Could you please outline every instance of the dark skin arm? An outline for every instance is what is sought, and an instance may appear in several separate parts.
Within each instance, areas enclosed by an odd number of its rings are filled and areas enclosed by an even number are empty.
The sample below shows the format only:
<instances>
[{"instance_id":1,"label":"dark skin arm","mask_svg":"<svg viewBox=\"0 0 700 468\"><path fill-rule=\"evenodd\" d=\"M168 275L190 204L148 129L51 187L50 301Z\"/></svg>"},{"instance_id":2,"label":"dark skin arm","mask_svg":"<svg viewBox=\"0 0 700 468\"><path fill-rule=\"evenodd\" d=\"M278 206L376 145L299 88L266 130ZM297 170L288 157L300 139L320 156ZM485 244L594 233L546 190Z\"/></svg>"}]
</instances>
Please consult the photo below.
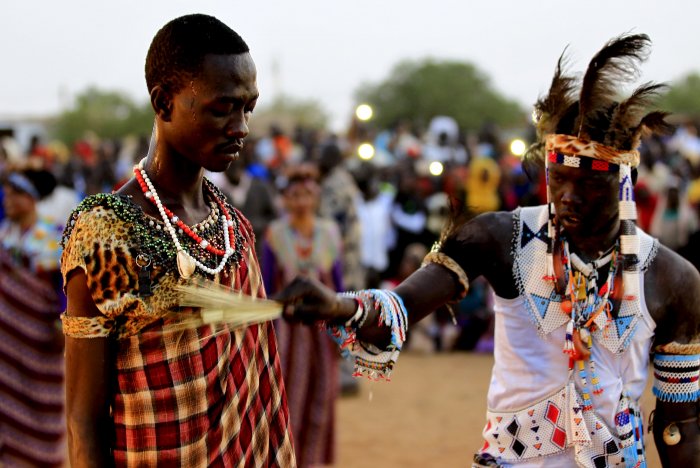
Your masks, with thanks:
<instances>
[{"instance_id":1,"label":"dark skin arm","mask_svg":"<svg viewBox=\"0 0 700 468\"><path fill-rule=\"evenodd\" d=\"M645 277L645 288L647 305L657 325L654 347L673 342L684 344L700 341L700 275L693 266L676 254L665 247L661 247L655 261ZM657 400L653 424L654 439L663 467L694 466L700 465L700 428L698 424L698 402L684 403L666 402ZM676 445L667 445L663 440L663 431L671 422L676 422L681 434L681 442Z\"/></svg>"},{"instance_id":2,"label":"dark skin arm","mask_svg":"<svg viewBox=\"0 0 700 468\"><path fill-rule=\"evenodd\" d=\"M510 255L510 240L512 236L512 213L499 212L481 215L462 225L450 239L443 244L443 252L459 263L471 281L484 274L498 295L510 298L518 296L512 277L512 259ZM314 280L299 277L274 298L286 304L284 315L287 320L309 322L320 320L345 322L355 314L356 302L348 298L338 299L334 292ZM415 272L395 288L395 292L402 298L407 310L409 325L416 323L440 307L452 301L461 289L456 276L445 267L433 263ZM390 341L390 330L386 327L377 325L378 311L372 310L358 334L361 340L381 347Z\"/></svg>"},{"instance_id":3,"label":"dark skin arm","mask_svg":"<svg viewBox=\"0 0 700 468\"><path fill-rule=\"evenodd\" d=\"M73 468L102 467L113 465L110 453L111 437L113 426L109 413L108 393L109 371L112 367L108 338L76 338L66 337L66 413L68 433L68 446L70 463ZM67 315L72 316L94 317L100 314L89 292L85 273L78 269L69 278L67 285Z\"/></svg>"}]
</instances>

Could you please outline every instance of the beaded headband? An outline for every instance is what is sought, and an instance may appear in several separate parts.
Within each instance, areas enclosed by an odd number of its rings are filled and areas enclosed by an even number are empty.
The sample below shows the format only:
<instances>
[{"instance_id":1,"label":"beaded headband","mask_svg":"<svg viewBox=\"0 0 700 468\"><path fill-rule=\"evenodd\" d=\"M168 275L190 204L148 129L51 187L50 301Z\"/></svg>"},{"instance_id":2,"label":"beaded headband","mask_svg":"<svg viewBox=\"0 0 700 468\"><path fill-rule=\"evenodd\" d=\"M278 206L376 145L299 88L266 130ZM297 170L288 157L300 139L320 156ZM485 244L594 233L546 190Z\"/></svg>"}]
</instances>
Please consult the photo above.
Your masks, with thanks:
<instances>
[{"instance_id":1,"label":"beaded headband","mask_svg":"<svg viewBox=\"0 0 700 468\"><path fill-rule=\"evenodd\" d=\"M619 165L588 157L582 157L557 153L553 151L550 151L547 156L548 162L576 168L587 169L604 172L619 172Z\"/></svg>"},{"instance_id":2,"label":"beaded headband","mask_svg":"<svg viewBox=\"0 0 700 468\"><path fill-rule=\"evenodd\" d=\"M584 156L598 160L618 165L626 164L632 167L637 167L640 162L640 155L638 151L634 150L629 150L621 151L594 141L587 141L581 140L575 136L560 134L550 134L545 137L545 149L547 153L553 152L568 155Z\"/></svg>"},{"instance_id":3,"label":"beaded headband","mask_svg":"<svg viewBox=\"0 0 700 468\"><path fill-rule=\"evenodd\" d=\"M593 141L584 141L575 136L560 134L548 134L545 138L545 149L547 153L545 164L547 179L547 198L549 209L548 233L550 240L547 253L547 269L546 278L554 279L553 251L556 234L553 221L555 217L549 187L549 164L562 164L566 166L612 172L619 172L619 208L620 230L620 250L623 272L623 286L626 299L631 300L639 297L639 255L640 243L636 231L637 212L634 197L632 178L632 167L638 166L640 161L639 151L633 150L622 151Z\"/></svg>"}]
</instances>

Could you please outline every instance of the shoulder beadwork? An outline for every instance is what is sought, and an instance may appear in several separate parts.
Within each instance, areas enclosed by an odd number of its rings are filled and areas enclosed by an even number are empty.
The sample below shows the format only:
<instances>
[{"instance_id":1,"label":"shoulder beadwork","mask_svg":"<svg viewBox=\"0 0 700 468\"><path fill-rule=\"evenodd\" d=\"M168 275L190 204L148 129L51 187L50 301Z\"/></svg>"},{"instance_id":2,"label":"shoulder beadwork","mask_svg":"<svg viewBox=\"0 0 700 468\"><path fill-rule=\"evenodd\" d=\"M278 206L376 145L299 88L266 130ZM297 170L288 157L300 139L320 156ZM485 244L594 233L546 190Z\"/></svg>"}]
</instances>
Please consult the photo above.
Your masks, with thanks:
<instances>
[{"instance_id":1,"label":"shoulder beadwork","mask_svg":"<svg viewBox=\"0 0 700 468\"><path fill-rule=\"evenodd\" d=\"M139 215L142 215L142 210L127 196L115 194L103 193L89 196L80 202L70 215L63 233L62 244L64 248L72 233L78 218L82 213L91 211L99 207L113 211L116 217L124 221L135 221Z\"/></svg>"}]
</instances>

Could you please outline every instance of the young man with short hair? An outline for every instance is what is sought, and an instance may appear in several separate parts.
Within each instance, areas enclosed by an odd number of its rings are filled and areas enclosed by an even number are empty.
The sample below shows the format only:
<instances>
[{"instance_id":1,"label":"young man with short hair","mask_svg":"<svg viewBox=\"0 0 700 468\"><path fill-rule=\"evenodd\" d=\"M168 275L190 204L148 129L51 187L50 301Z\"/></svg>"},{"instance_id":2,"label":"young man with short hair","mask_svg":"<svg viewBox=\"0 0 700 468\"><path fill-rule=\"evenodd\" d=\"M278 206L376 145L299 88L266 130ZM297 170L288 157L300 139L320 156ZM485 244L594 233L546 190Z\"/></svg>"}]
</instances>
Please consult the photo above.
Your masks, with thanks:
<instances>
[{"instance_id":1,"label":"young man with short hair","mask_svg":"<svg viewBox=\"0 0 700 468\"><path fill-rule=\"evenodd\" d=\"M156 118L154 141L147 156L134 168L134 177L115 194L100 194L84 200L74 212L64 235L65 248L62 260L68 303L63 319L66 342L67 413L71 466L288 466L295 466L286 399L272 323L233 328L223 324L181 329L167 327L179 309L176 287L189 278L208 279L256 297L265 297L250 224L203 175L205 170L221 172L236 158L248 133L247 125L258 98L255 64L243 39L227 26L209 15L189 15L172 20L155 35L146 59L146 80Z\"/></svg>"}]
</instances>

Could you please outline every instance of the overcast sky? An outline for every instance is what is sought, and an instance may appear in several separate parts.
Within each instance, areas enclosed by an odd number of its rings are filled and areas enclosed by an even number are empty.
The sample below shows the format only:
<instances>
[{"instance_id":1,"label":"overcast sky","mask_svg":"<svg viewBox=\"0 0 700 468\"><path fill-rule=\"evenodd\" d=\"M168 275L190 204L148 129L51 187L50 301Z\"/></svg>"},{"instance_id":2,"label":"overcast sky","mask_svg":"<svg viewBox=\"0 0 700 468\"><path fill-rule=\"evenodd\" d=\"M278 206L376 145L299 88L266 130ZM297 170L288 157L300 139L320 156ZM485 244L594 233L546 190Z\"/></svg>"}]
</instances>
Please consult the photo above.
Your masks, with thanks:
<instances>
[{"instance_id":1,"label":"overcast sky","mask_svg":"<svg viewBox=\"0 0 700 468\"><path fill-rule=\"evenodd\" d=\"M565 45L570 44L575 67L580 70L607 39L626 31L646 32L654 43L653 53L644 67L644 79L672 81L691 71L700 71L700 2L692 0L671 1L631 0L589 0L574 2L563 0L429 0L425 1L409 0L253 0L249 2L234 0L123 0L116 2L79 0L43 1L27 0L3 1L0 37L2 85L0 89L0 115L43 115L53 113L70 104L74 95L89 85L125 91L137 99L147 99L143 71L146 50L155 32L170 19L183 14L201 12L217 16L244 37L257 64L262 104L280 91L298 97L318 99L332 116L335 128L344 125L353 109L353 93L362 82L382 80L398 60L429 57L472 61L488 74L499 91L528 106L547 88L556 60Z\"/></svg>"}]
</instances>

